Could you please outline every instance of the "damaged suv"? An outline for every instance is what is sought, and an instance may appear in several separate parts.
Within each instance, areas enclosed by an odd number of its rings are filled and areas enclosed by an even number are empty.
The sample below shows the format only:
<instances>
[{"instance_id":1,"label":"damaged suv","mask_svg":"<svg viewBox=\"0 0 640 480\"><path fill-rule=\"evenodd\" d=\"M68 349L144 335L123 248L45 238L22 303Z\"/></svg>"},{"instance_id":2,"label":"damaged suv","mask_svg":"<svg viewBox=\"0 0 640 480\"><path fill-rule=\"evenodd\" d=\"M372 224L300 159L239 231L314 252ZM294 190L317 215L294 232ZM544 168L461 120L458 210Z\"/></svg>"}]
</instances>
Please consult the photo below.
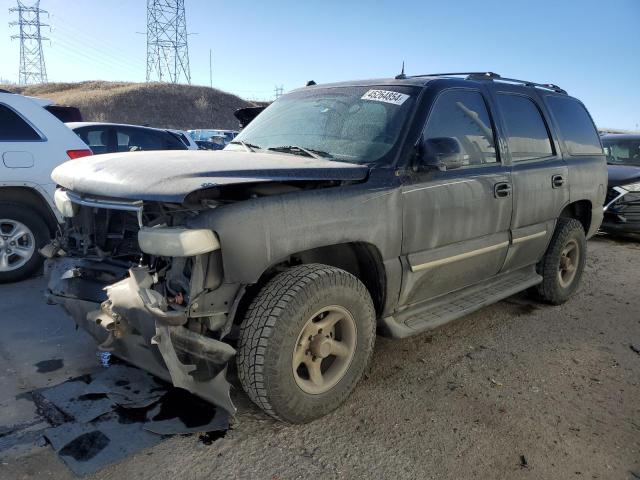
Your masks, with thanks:
<instances>
[{"instance_id":1,"label":"damaged suv","mask_svg":"<svg viewBox=\"0 0 640 480\"><path fill-rule=\"evenodd\" d=\"M105 349L234 413L226 375L229 362L236 361L239 380L251 399L272 417L292 423L307 422L334 410L356 386L372 355L376 332L398 338L421 333L528 288L544 301L560 305L577 289L586 259L586 239L596 232L602 220L607 174L602 148L592 120L583 105L557 86L502 78L492 73L420 76L309 86L284 95L267 108L222 151L139 152L132 163L128 154L103 155L66 163L54 170L57 206L67 223L61 235L46 247L49 301L59 304Z\"/></svg>"}]
</instances>

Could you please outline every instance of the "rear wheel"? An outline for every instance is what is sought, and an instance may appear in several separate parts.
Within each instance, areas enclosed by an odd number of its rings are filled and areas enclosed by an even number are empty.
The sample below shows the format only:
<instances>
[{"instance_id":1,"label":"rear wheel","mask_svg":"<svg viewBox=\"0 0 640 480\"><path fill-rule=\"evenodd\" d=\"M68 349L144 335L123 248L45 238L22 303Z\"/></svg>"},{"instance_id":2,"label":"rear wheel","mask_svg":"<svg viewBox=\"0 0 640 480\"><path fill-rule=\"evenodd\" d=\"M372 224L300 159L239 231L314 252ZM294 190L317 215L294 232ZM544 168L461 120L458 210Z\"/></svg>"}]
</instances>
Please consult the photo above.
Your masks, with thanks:
<instances>
[{"instance_id":1,"label":"rear wheel","mask_svg":"<svg viewBox=\"0 0 640 480\"><path fill-rule=\"evenodd\" d=\"M251 399L268 414L278 419L292 423L305 423L322 416L337 408L347 397L360 379L371 357L375 336L375 313L369 293L357 278L345 271L325 265L311 264L294 267L278 275L266 284L250 305L241 328L237 362L240 381Z\"/></svg>"},{"instance_id":2,"label":"rear wheel","mask_svg":"<svg viewBox=\"0 0 640 480\"><path fill-rule=\"evenodd\" d=\"M542 300L552 304L558 305L565 302L578 287L584 268L586 260L586 241L584 229L579 221L569 218L559 218L558 222L548 249L538 266L538 271L543 277L543 281L537 288L538 295Z\"/></svg>"},{"instance_id":3,"label":"rear wheel","mask_svg":"<svg viewBox=\"0 0 640 480\"><path fill-rule=\"evenodd\" d=\"M14 204L0 204L0 283L12 282L26 278L32 275L41 267L43 260L42 256L38 253L38 249L45 245L50 240L50 232L44 219L35 211L25 206Z\"/></svg>"}]
</instances>

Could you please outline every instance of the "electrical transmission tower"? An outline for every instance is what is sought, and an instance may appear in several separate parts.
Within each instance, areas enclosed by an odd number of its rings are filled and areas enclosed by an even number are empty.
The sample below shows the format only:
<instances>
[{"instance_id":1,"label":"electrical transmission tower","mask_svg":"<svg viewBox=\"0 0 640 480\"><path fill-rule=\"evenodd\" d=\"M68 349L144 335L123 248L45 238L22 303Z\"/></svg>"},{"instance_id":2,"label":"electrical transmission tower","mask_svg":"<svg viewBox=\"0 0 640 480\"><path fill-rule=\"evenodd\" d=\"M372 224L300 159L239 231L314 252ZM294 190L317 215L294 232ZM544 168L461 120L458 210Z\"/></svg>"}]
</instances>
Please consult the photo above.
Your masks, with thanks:
<instances>
[{"instance_id":1,"label":"electrical transmission tower","mask_svg":"<svg viewBox=\"0 0 640 480\"><path fill-rule=\"evenodd\" d=\"M46 83L47 77L42 45L42 41L49 39L41 36L41 28L49 25L40 22L41 14L48 14L46 11L39 8L40 1L38 0L31 6L26 6L22 1L18 0L17 3L18 6L9 10L12 13L18 13L18 22L10 22L10 26L19 26L19 34L11 36L11 39L20 39L20 53L19 84Z\"/></svg>"},{"instance_id":2,"label":"electrical transmission tower","mask_svg":"<svg viewBox=\"0 0 640 480\"><path fill-rule=\"evenodd\" d=\"M147 0L147 59L146 78L148 82L154 80L173 83L179 83L183 77L187 83L191 83L185 10L184 0Z\"/></svg>"},{"instance_id":3,"label":"electrical transmission tower","mask_svg":"<svg viewBox=\"0 0 640 480\"><path fill-rule=\"evenodd\" d=\"M283 94L284 88L281 84L280 86L275 86L274 91L276 101L280 96L284 95Z\"/></svg>"}]
</instances>

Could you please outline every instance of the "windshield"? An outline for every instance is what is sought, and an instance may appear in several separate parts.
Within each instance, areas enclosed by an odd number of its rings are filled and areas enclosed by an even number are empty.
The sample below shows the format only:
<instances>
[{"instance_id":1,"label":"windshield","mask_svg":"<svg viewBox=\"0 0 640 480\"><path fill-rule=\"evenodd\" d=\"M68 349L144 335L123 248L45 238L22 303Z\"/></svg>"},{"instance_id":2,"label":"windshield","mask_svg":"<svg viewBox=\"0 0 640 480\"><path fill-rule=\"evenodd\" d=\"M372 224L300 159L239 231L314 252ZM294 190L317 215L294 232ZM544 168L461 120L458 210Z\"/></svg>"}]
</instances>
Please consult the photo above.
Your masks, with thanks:
<instances>
[{"instance_id":1,"label":"windshield","mask_svg":"<svg viewBox=\"0 0 640 480\"><path fill-rule=\"evenodd\" d=\"M281 97L272 104L244 129L227 149L269 150L296 155L313 156L354 163L382 163L391 159L397 147L401 131L405 125L414 104L418 91L415 87L398 86L362 87L346 87L322 88L297 91Z\"/></svg>"},{"instance_id":2,"label":"windshield","mask_svg":"<svg viewBox=\"0 0 640 480\"><path fill-rule=\"evenodd\" d=\"M640 138L636 139L623 139L619 140L607 139L603 139L604 150L607 158L607 163L615 165L619 165L640 166Z\"/></svg>"}]
</instances>

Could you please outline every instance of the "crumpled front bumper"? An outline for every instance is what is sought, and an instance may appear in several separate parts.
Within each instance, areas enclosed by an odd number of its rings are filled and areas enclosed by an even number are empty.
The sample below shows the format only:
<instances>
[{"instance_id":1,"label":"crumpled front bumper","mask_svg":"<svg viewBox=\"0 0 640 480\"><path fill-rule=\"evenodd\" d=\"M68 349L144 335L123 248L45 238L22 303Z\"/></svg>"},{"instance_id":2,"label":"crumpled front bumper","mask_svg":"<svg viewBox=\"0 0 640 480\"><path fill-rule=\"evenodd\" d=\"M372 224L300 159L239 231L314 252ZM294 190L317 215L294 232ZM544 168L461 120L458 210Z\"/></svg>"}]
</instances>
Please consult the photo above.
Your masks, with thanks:
<instances>
[{"instance_id":1,"label":"crumpled front bumper","mask_svg":"<svg viewBox=\"0 0 640 480\"><path fill-rule=\"evenodd\" d=\"M188 329L186 310L169 310L160 293L151 288L154 280L146 267L135 267L130 269L74 257L60 257L46 260L45 271L49 277L47 296L49 302L61 305L77 324L93 336L101 349L106 350L138 367L148 371L221 407L231 413L236 413L229 394L230 386L226 378L227 364L235 355L235 350L232 346Z\"/></svg>"}]
</instances>

